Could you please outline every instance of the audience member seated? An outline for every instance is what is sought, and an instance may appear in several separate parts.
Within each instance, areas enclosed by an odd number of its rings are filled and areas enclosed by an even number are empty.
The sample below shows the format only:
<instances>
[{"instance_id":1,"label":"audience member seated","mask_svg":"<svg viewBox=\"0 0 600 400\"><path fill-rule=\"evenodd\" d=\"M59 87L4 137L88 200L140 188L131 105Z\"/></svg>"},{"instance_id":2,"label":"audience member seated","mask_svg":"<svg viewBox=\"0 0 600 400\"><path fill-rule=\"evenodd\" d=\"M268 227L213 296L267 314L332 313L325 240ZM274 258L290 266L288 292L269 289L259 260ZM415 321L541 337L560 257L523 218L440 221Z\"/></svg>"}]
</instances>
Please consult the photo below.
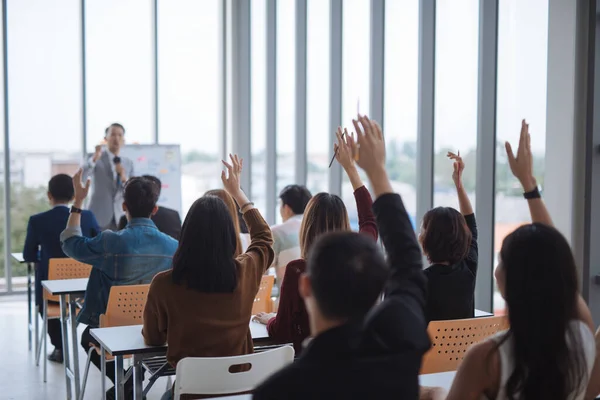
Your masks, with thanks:
<instances>
[{"instance_id":1,"label":"audience member seated","mask_svg":"<svg viewBox=\"0 0 600 400\"><path fill-rule=\"evenodd\" d=\"M301 185L288 185L282 189L279 195L280 203L280 214L284 223L272 227L274 245L275 259L272 266L275 270L278 288L281 289L281 284L285 274L285 268L289 262L300 258L301 254L299 242L299 233L305 209L312 196L306 187Z\"/></svg>"},{"instance_id":2,"label":"audience member seated","mask_svg":"<svg viewBox=\"0 0 600 400\"><path fill-rule=\"evenodd\" d=\"M232 219L232 220L236 234L236 244L235 255L236 257L245 252L250 243L250 235L242 233L238 217L239 213L238 208L234 199L226 190L220 189L214 189L205 193L205 196L214 196L220 198L226 205Z\"/></svg>"},{"instance_id":3,"label":"audience member seated","mask_svg":"<svg viewBox=\"0 0 600 400\"><path fill-rule=\"evenodd\" d=\"M591 313L578 292L577 270L572 252L566 239L554 228L551 218L541 198L532 169L532 158L528 126L523 120L517 155L514 156L510 144L506 143L506 147L510 168L521 184L530 209L532 223L519 228L505 238L500 252L499 263L495 273L499 289L506 303L510 329L472 347L459 368L447 399L464 400L485 398L498 400L513 399L584 399L596 352Z\"/></svg>"},{"instance_id":4,"label":"audience member seated","mask_svg":"<svg viewBox=\"0 0 600 400\"><path fill-rule=\"evenodd\" d=\"M424 254L432 265L424 271L428 279L428 293L426 309L426 314L428 321L474 318L474 295L478 262L477 231L475 216L469 199L462 182L462 175L464 168L464 163L460 155L449 152L448 157L454 161L453 179L457 190L460 212L450 207L437 207L427 212L423 218L422 228L419 238Z\"/></svg>"},{"instance_id":5,"label":"audience member seated","mask_svg":"<svg viewBox=\"0 0 600 400\"><path fill-rule=\"evenodd\" d=\"M238 232L233 228L237 219L222 199L209 193L195 202L186 217L178 249L173 259L173 269L156 275L151 284L145 309L143 333L146 343L150 345L161 345L168 342L167 359L174 366L184 357L218 357L242 355L253 353L253 344L249 326L253 303L263 274L273 260L272 235L268 225L240 188L241 163L236 156L231 156L232 165L224 162L228 170L228 177L223 175L223 185L238 204L250 231L251 242L246 252L240 255L235 252L239 243ZM170 398L170 391L162 398Z\"/></svg>"},{"instance_id":6,"label":"audience member seated","mask_svg":"<svg viewBox=\"0 0 600 400\"><path fill-rule=\"evenodd\" d=\"M317 239L308 254L306 273L301 274L299 288L309 314L313 337L298 360L270 377L255 390L253 399L417 399L419 394L418 377L422 356L430 347L424 311L425 304L426 280L422 267L422 256L411 222L399 195L394 194L385 170L385 151L383 135L378 125L364 116L355 123L360 149L353 144L351 153L358 157L358 163L366 172L376 197L373 207L383 242L387 250L389 268L377 243L367 236L349 232L330 233ZM383 301L375 306L382 292L386 295Z\"/></svg>"},{"instance_id":7,"label":"audience member seated","mask_svg":"<svg viewBox=\"0 0 600 400\"><path fill-rule=\"evenodd\" d=\"M178 211L164 206L159 206L157 211L151 218L160 232L162 232L178 240L181 232L181 219ZM143 175L142 177L147 179L157 184L159 199L162 188L162 183L159 178L151 175ZM127 219L125 215L121 217L118 226L118 230L124 229L127 225Z\"/></svg>"},{"instance_id":8,"label":"audience member seated","mask_svg":"<svg viewBox=\"0 0 600 400\"><path fill-rule=\"evenodd\" d=\"M78 316L78 322L88 325L82 334L81 343L86 351L91 347L91 343L97 343L91 335L90 330L99 326L99 316L105 312L111 287L121 285L148 284L157 273L169 269L178 243L175 239L159 231L150 218L157 211L158 189L154 182L145 178L132 178L125 183L123 209L128 219L128 229L116 232L108 230L91 239L81 236L80 218L82 204L88 193L90 184L89 178L82 186L81 170L74 176L75 199L66 229L61 234L62 247L65 254L76 260L93 265L85 295L83 308ZM106 365L106 375L114 382L115 368L112 362ZM93 351L91 360L100 370L100 356ZM132 379L127 381L126 392L132 393ZM114 395L114 387L106 395L111 399Z\"/></svg>"},{"instance_id":9,"label":"audience member seated","mask_svg":"<svg viewBox=\"0 0 600 400\"><path fill-rule=\"evenodd\" d=\"M258 321L267 325L269 336L279 343L293 343L297 354L301 353L303 341L310 335L309 320L306 308L298 289L299 278L306 270L306 257L311 246L321 234L330 232L351 230L346 208L342 200L338 196L326 193L318 193L309 202L301 225L300 234L301 259L290 262L287 267L280 294L277 314L260 313L255 317ZM371 195L362 182L355 165L352 149L355 145L353 137L345 134L343 138L339 128L336 136L339 144L335 144L336 158L346 172L353 187L357 206L360 232L366 235L372 240L377 241L377 227L373 213Z\"/></svg>"},{"instance_id":10,"label":"audience member seated","mask_svg":"<svg viewBox=\"0 0 600 400\"><path fill-rule=\"evenodd\" d=\"M49 180L47 196L53 209L31 216L29 220L23 253L24 261L37 263L35 270L35 303L41 316L43 317L43 290L40 282L48 279L49 258L66 258L61 248L60 239L60 234L66 225L69 215L69 204L73 199L74 195L73 182L71 176L64 174L57 174ZM54 347L54 351L48 356L48 360L63 363L62 342L60 319L50 319L47 324L47 328L51 343ZM81 220L81 231L84 236L92 237L98 234L101 230L93 214L87 210L82 213Z\"/></svg>"}]
</instances>

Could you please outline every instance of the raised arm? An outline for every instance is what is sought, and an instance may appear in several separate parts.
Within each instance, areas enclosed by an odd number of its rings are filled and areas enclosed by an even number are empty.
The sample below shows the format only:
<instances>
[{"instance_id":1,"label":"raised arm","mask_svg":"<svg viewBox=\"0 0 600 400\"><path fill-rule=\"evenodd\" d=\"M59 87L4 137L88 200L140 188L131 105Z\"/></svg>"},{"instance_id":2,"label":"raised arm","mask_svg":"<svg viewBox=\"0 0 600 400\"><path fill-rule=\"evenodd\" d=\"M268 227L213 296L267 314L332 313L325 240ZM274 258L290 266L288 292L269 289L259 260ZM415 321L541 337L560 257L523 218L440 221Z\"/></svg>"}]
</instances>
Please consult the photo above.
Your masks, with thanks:
<instances>
[{"instance_id":1,"label":"raised arm","mask_svg":"<svg viewBox=\"0 0 600 400\"><path fill-rule=\"evenodd\" d=\"M357 207L359 223L359 232L372 237L377 241L378 235L377 224L372 209L372 199L369 192L362 181L355 164L355 158L353 155L353 147L355 147L354 133L348 136L347 129L343 133L339 127L336 133L337 138L337 142L334 146L334 154L336 154L336 159L344 169L353 187L355 199Z\"/></svg>"},{"instance_id":2,"label":"raised arm","mask_svg":"<svg viewBox=\"0 0 600 400\"><path fill-rule=\"evenodd\" d=\"M385 146L382 132L378 124L365 117L360 117L353 122L357 133L359 146L354 146L353 153L360 167L364 169L371 183L376 199L373 208L375 213L380 234L388 255L388 261L392 270L392 277L386 291L386 296L408 295L414 298L421 310L424 306L426 281L422 269L422 255L407 212L399 195L394 194L385 169Z\"/></svg>"},{"instance_id":3,"label":"raised arm","mask_svg":"<svg viewBox=\"0 0 600 400\"><path fill-rule=\"evenodd\" d=\"M509 142L505 143L506 150L509 163L513 175L518 179L522 186L529 206L532 222L542 223L553 227L553 223L549 213L537 189L537 182L533 174L533 159L531 151L529 126L524 119L522 121L519 143L516 157L514 154L511 146Z\"/></svg>"},{"instance_id":4,"label":"raised arm","mask_svg":"<svg viewBox=\"0 0 600 400\"><path fill-rule=\"evenodd\" d=\"M274 253L272 248L273 240L272 234L268 225L264 220L258 210L241 189L240 181L240 177L243 165L243 160L236 155L230 155L231 164L222 161L228 172L222 171L222 181L225 189L234 199L238 205L248 227L251 239L251 242L246 251L241 257L252 257L255 261L252 265L259 267L257 271L257 277L260 281L260 278L273 261Z\"/></svg>"},{"instance_id":5,"label":"raised arm","mask_svg":"<svg viewBox=\"0 0 600 400\"><path fill-rule=\"evenodd\" d=\"M102 151L102 145L100 144L95 147L95 153L90 157L84 161L82 168L82 176L86 179L88 178L95 167L97 162L101 155Z\"/></svg>"},{"instance_id":6,"label":"raised arm","mask_svg":"<svg viewBox=\"0 0 600 400\"><path fill-rule=\"evenodd\" d=\"M459 151L457 155L449 151L447 157L454 161L453 166L453 176L452 176L457 192L460 211L463 216L472 236L468 254L465 259L469 268L473 274L477 274L478 262L478 232L474 212L469 198L463 184L462 175L465 165Z\"/></svg>"}]
</instances>

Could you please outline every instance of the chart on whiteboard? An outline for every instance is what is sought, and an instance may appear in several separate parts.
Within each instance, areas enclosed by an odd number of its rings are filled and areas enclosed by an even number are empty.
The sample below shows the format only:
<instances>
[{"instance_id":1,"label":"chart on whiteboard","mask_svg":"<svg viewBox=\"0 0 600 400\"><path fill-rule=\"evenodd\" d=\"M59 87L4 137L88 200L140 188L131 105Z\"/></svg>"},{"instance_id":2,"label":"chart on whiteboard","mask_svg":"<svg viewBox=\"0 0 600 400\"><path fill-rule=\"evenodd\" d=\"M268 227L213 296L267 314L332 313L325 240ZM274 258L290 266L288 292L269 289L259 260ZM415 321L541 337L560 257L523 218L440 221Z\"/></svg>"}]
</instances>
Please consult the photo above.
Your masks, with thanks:
<instances>
[{"instance_id":1,"label":"chart on whiteboard","mask_svg":"<svg viewBox=\"0 0 600 400\"><path fill-rule=\"evenodd\" d=\"M158 177L162 183L161 195L158 204L176 210L181 214L182 203L181 190L181 158L179 145L127 145L122 148L121 155L132 160L134 164L134 172L136 176L147 175L152 175Z\"/></svg>"}]
</instances>

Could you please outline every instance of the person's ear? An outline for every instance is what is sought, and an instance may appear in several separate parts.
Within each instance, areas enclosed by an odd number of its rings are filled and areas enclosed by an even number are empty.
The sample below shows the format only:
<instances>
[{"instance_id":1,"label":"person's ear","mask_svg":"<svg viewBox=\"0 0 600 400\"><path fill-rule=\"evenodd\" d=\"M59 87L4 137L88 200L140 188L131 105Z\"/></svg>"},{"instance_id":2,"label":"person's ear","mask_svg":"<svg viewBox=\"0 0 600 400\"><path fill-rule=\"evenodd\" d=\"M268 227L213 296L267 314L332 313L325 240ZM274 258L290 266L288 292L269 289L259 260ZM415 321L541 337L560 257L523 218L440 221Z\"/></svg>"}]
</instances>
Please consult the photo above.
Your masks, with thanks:
<instances>
[{"instance_id":1,"label":"person's ear","mask_svg":"<svg viewBox=\"0 0 600 400\"><path fill-rule=\"evenodd\" d=\"M300 275L299 280L299 292L302 298L305 299L312 296L312 289L310 280L309 276L305 273L304 273Z\"/></svg>"},{"instance_id":2,"label":"person's ear","mask_svg":"<svg viewBox=\"0 0 600 400\"><path fill-rule=\"evenodd\" d=\"M47 193L47 197L50 202L51 200L52 202L53 198L50 192L48 191Z\"/></svg>"},{"instance_id":3,"label":"person's ear","mask_svg":"<svg viewBox=\"0 0 600 400\"><path fill-rule=\"evenodd\" d=\"M154 216L157 212L159 208L159 206L157 205L155 205L152 211L151 216Z\"/></svg>"},{"instance_id":4,"label":"person's ear","mask_svg":"<svg viewBox=\"0 0 600 400\"><path fill-rule=\"evenodd\" d=\"M125 212L127 212L127 208L125 202L123 202L122 205L122 210Z\"/></svg>"}]
</instances>

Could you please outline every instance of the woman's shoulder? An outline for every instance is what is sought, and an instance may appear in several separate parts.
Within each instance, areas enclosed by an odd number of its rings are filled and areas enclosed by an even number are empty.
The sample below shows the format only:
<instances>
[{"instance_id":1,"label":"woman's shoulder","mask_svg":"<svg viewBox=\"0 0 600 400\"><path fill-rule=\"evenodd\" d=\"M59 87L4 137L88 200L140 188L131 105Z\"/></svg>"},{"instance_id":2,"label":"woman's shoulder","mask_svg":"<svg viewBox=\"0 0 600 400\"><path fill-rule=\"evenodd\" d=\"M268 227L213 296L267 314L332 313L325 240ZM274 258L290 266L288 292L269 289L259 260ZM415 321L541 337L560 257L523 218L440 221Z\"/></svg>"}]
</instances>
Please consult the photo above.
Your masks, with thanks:
<instances>
[{"instance_id":1,"label":"woman's shoulder","mask_svg":"<svg viewBox=\"0 0 600 400\"><path fill-rule=\"evenodd\" d=\"M152 281L152 286L158 286L162 287L167 286L173 284L172 277L172 269L170 269L158 273L155 275Z\"/></svg>"},{"instance_id":2,"label":"woman's shoulder","mask_svg":"<svg viewBox=\"0 0 600 400\"><path fill-rule=\"evenodd\" d=\"M306 269L306 261L303 259L297 259L292 261L291 261L287 264L286 269L286 275L288 272L288 270L293 272L296 273L304 273Z\"/></svg>"}]
</instances>

